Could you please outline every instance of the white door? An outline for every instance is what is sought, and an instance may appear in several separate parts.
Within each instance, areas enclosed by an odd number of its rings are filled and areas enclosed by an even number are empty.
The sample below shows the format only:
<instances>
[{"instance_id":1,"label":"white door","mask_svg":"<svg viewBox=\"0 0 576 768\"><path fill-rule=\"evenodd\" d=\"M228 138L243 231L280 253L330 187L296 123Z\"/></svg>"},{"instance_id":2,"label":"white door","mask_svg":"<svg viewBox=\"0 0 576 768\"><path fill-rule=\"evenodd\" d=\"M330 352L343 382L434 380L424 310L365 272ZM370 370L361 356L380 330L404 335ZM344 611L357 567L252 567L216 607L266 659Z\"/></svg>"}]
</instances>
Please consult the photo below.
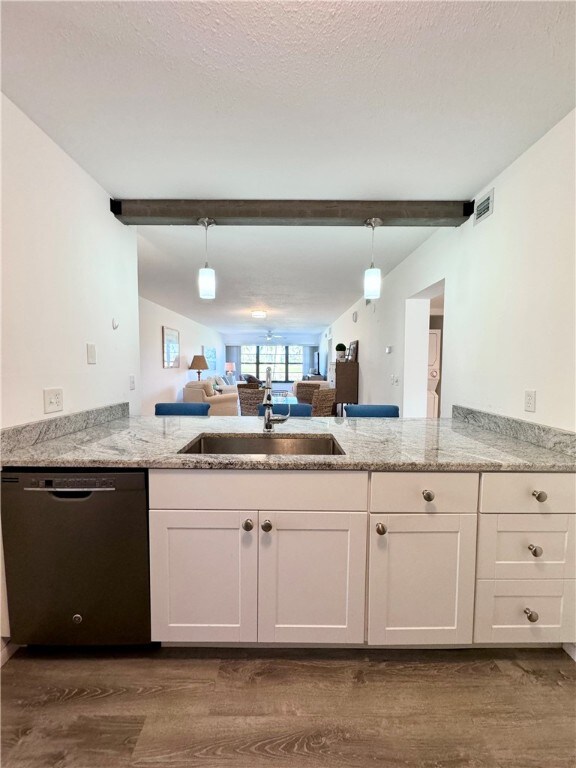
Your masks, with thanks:
<instances>
[{"instance_id":1,"label":"white door","mask_svg":"<svg viewBox=\"0 0 576 768\"><path fill-rule=\"evenodd\" d=\"M257 513L242 511L150 510L150 545L152 641L256 642L257 638L257 556L258 537ZM250 527L251 521L253 530L243 530Z\"/></svg>"},{"instance_id":2,"label":"white door","mask_svg":"<svg viewBox=\"0 0 576 768\"><path fill-rule=\"evenodd\" d=\"M368 644L376 645L472 643L475 566L476 514L403 514L379 515L371 514L369 523L370 533Z\"/></svg>"},{"instance_id":3,"label":"white door","mask_svg":"<svg viewBox=\"0 0 576 768\"><path fill-rule=\"evenodd\" d=\"M260 520L258 640L262 642L341 643L364 643L365 570L366 556L366 512L271 512L260 511Z\"/></svg>"}]
</instances>

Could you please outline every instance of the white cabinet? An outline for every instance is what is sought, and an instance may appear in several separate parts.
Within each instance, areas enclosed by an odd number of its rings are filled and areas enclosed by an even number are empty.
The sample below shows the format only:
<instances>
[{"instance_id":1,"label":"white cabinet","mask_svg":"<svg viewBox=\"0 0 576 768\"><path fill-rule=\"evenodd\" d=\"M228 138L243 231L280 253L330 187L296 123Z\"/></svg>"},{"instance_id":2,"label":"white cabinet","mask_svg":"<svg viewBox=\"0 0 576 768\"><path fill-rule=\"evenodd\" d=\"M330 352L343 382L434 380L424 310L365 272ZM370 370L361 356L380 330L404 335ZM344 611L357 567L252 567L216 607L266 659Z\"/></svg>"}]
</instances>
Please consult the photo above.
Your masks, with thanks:
<instances>
[{"instance_id":1,"label":"white cabinet","mask_svg":"<svg viewBox=\"0 0 576 768\"><path fill-rule=\"evenodd\" d=\"M475 567L476 514L371 514L369 522L370 532L368 627L368 643L374 645L437 644L472 643Z\"/></svg>"},{"instance_id":2,"label":"white cabinet","mask_svg":"<svg viewBox=\"0 0 576 768\"><path fill-rule=\"evenodd\" d=\"M574 474L530 473L487 473L482 476L480 502L474 641L480 643L576 642L576 579L575 560L576 486Z\"/></svg>"},{"instance_id":3,"label":"white cabinet","mask_svg":"<svg viewBox=\"0 0 576 768\"><path fill-rule=\"evenodd\" d=\"M477 584L476 599L476 616L474 638L475 643L528 643L551 642L574 642L576 638L576 601L575 580L561 579L527 580L479 580Z\"/></svg>"},{"instance_id":4,"label":"white cabinet","mask_svg":"<svg viewBox=\"0 0 576 768\"><path fill-rule=\"evenodd\" d=\"M223 510L152 510L150 515L152 640L180 642L247 642L362 643L364 639L365 568L366 556L366 512L243 512Z\"/></svg>"},{"instance_id":5,"label":"white cabinet","mask_svg":"<svg viewBox=\"0 0 576 768\"><path fill-rule=\"evenodd\" d=\"M368 473L363 472L225 471L150 470L150 520L152 640L170 642L364 643L364 636ZM256 501L267 501L259 510Z\"/></svg>"},{"instance_id":6,"label":"white cabinet","mask_svg":"<svg viewBox=\"0 0 576 768\"><path fill-rule=\"evenodd\" d=\"M259 515L260 526L258 614L258 641L263 642L342 643L363 643L366 559L366 512L261 511Z\"/></svg>"},{"instance_id":7,"label":"white cabinet","mask_svg":"<svg viewBox=\"0 0 576 768\"><path fill-rule=\"evenodd\" d=\"M478 491L479 475L474 473L395 472L391 473L373 473L371 478L370 503L370 511L382 513L470 513L476 514L478 502Z\"/></svg>"},{"instance_id":8,"label":"white cabinet","mask_svg":"<svg viewBox=\"0 0 576 768\"><path fill-rule=\"evenodd\" d=\"M576 515L560 514L480 514L479 519L478 535L479 539L477 573L478 579L536 579L548 578L557 579L576 579L576 543L575 539Z\"/></svg>"},{"instance_id":9,"label":"white cabinet","mask_svg":"<svg viewBox=\"0 0 576 768\"><path fill-rule=\"evenodd\" d=\"M257 514L228 510L162 510L150 511L151 615L153 641L212 642L255 642L257 638L257 551L258 541ZM254 527L252 531L243 531L242 524L252 518Z\"/></svg>"}]
</instances>

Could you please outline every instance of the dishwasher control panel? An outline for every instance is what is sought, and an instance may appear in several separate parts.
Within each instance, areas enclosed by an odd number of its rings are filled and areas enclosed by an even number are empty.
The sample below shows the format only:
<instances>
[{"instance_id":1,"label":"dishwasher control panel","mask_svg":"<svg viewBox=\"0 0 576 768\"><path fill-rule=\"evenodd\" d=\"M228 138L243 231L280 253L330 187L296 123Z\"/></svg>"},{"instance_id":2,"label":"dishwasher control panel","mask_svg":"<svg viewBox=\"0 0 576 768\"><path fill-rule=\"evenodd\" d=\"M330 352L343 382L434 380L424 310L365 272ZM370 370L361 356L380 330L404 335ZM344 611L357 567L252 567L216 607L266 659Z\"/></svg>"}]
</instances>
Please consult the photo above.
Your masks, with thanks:
<instances>
[{"instance_id":1,"label":"dishwasher control panel","mask_svg":"<svg viewBox=\"0 0 576 768\"><path fill-rule=\"evenodd\" d=\"M73 476L67 476L46 478L42 477L30 477L25 484L25 489L51 489L55 490L68 489L74 490L91 489L107 489L114 490L115 484L113 478L100 478L92 476L83 477L82 475L77 475Z\"/></svg>"}]
</instances>

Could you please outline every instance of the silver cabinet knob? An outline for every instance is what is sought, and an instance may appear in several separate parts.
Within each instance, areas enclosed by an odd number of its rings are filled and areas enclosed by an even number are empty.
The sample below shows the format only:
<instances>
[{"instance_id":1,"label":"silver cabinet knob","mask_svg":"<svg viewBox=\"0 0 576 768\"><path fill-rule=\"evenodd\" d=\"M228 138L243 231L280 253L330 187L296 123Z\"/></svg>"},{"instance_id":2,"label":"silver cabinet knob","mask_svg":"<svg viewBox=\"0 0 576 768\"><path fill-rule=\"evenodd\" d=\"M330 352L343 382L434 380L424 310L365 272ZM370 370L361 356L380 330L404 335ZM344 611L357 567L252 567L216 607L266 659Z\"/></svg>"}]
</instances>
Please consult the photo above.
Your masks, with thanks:
<instances>
[{"instance_id":1,"label":"silver cabinet knob","mask_svg":"<svg viewBox=\"0 0 576 768\"><path fill-rule=\"evenodd\" d=\"M251 531L253 528L253 522L251 519L247 519L242 523L242 527L244 531Z\"/></svg>"},{"instance_id":2,"label":"silver cabinet knob","mask_svg":"<svg viewBox=\"0 0 576 768\"><path fill-rule=\"evenodd\" d=\"M73 614L72 621L77 624L78 624L82 622L83 618L80 614L75 614L74 616Z\"/></svg>"},{"instance_id":3,"label":"silver cabinet knob","mask_svg":"<svg viewBox=\"0 0 576 768\"><path fill-rule=\"evenodd\" d=\"M548 497L547 493L544 491L533 490L532 495L538 502L542 503L546 501Z\"/></svg>"},{"instance_id":4,"label":"silver cabinet knob","mask_svg":"<svg viewBox=\"0 0 576 768\"><path fill-rule=\"evenodd\" d=\"M528 547L534 557L541 557L543 553L543 551L542 547L531 544L529 544Z\"/></svg>"},{"instance_id":5,"label":"silver cabinet knob","mask_svg":"<svg viewBox=\"0 0 576 768\"><path fill-rule=\"evenodd\" d=\"M261 527L262 531L266 532L270 532L272 529L272 524L270 520L266 520L262 523Z\"/></svg>"},{"instance_id":6,"label":"silver cabinet knob","mask_svg":"<svg viewBox=\"0 0 576 768\"><path fill-rule=\"evenodd\" d=\"M534 623L538 621L539 619L539 614L536 612L528 608L524 608L524 612L526 615L529 622Z\"/></svg>"},{"instance_id":7,"label":"silver cabinet knob","mask_svg":"<svg viewBox=\"0 0 576 768\"><path fill-rule=\"evenodd\" d=\"M434 492L428 489L422 491L422 494L425 501L430 502L434 500L435 496Z\"/></svg>"},{"instance_id":8,"label":"silver cabinet knob","mask_svg":"<svg viewBox=\"0 0 576 768\"><path fill-rule=\"evenodd\" d=\"M377 523L376 526L376 531L378 535L382 536L386 534L388 529L387 528L385 524L381 523Z\"/></svg>"}]
</instances>

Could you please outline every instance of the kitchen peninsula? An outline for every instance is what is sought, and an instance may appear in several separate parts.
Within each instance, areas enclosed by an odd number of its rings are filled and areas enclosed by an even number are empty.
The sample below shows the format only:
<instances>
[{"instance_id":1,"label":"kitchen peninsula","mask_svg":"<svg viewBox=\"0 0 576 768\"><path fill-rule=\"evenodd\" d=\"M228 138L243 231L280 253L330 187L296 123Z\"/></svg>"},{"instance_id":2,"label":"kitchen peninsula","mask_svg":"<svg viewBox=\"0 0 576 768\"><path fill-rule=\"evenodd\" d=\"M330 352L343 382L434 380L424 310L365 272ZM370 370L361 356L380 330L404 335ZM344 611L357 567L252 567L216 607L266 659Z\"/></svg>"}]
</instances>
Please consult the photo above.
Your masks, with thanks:
<instances>
[{"instance_id":1,"label":"kitchen peninsula","mask_svg":"<svg viewBox=\"0 0 576 768\"><path fill-rule=\"evenodd\" d=\"M113 419L91 426L76 423L77 431L42 440L47 422L27 426L27 440L15 430L5 435L4 476L11 469L64 468L69 471L148 469L152 640L170 643L243 643L333 644L385 646L526 643L571 643L576 641L574 539L576 506L571 434L552 430L539 438L567 452L545 448L456 419L290 419L270 435L262 435L262 419L254 417L130 417L119 405ZM288 436L332 437L343 453L337 455L298 455L181 453L201 436L252 435L266 441ZM465 416L484 424L482 414L472 413ZM520 425L528 437L533 424Z\"/></svg>"}]
</instances>

